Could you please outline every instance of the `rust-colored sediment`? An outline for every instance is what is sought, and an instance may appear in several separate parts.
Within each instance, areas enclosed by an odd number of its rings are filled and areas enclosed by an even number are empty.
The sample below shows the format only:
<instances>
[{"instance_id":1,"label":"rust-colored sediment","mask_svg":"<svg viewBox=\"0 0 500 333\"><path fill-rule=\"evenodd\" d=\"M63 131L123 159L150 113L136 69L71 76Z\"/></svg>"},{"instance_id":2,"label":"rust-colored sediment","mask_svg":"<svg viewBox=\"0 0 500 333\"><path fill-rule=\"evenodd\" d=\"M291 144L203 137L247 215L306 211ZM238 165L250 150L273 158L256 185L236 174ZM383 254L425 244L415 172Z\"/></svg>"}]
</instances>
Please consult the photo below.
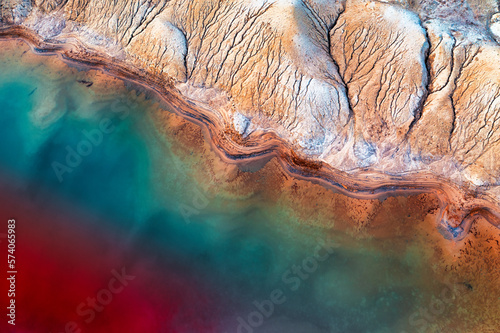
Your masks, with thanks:
<instances>
[{"instance_id":1,"label":"rust-colored sediment","mask_svg":"<svg viewBox=\"0 0 500 333\"><path fill-rule=\"evenodd\" d=\"M500 279L500 234L495 227L481 219L475 223L461 242L448 241L435 231L435 222L440 213L440 200L433 192L396 196L378 199L360 199L330 190L321 185L291 176L282 168L278 157L274 157L255 172L242 172L245 166L225 162L217 152L213 150L200 127L175 114L159 111L155 113L163 135L171 139L173 152L189 164L194 176L206 192L216 191L218 195L227 196L237 202L241 199L246 205L281 206L286 211L291 211L298 221L288 220L286 226L276 222L273 227L294 234L307 233L311 226L322 228L343 248L349 249L370 244L370 248L389 257L395 255L400 258L412 252L426 264L424 278L414 283L425 283L424 289L429 290L438 301L443 301L443 291L454 300L444 306L442 316L435 316L428 323L428 331L441 331L445 328L462 332L492 332L491 327L498 327L497 311L500 299L490 292L496 289ZM424 306L435 306L429 300ZM402 318L406 323L409 318Z\"/></svg>"},{"instance_id":2,"label":"rust-colored sediment","mask_svg":"<svg viewBox=\"0 0 500 333\"><path fill-rule=\"evenodd\" d=\"M162 135L170 139L172 151L191 167L193 176L206 193L231 198L233 202L266 207L277 205L285 211L290 211L298 220L286 220L286 225L273 221L273 228L281 228L284 233L297 234L310 232L310 226L321 228L345 249L359 250L359 246L369 246L374 251L390 257L395 255L399 258L405 258L410 252L427 265L423 269L427 278L416 278L414 284L425 284L422 288L429 291L439 302L443 301L443 289L453 300L445 305L440 316L433 316L428 322L428 331L456 330L462 332L492 332L491 327L498 327L497 311L500 300L491 291L496 289L500 279L500 234L494 226L481 219L475 223L461 242L448 241L435 231L435 222L441 212L439 199L433 192L374 199L360 199L330 190L321 185L291 176L282 166L278 157L271 158L264 166L253 172L242 172L248 168L243 164L228 163L212 148L209 140L205 140L202 128L180 116L159 109L154 114ZM436 305L430 299L422 305L431 307ZM406 324L410 318L401 318Z\"/></svg>"},{"instance_id":3,"label":"rust-colored sediment","mask_svg":"<svg viewBox=\"0 0 500 333\"><path fill-rule=\"evenodd\" d=\"M500 206L494 198L478 195L468 188L458 186L433 174L421 172L392 175L367 169L349 173L339 171L324 163L308 159L294 151L291 145L270 132L255 132L244 138L227 128L212 112L181 95L170 82L118 61L84 48L76 41L71 44L52 44L44 41L34 34L21 26L0 28L0 38L20 39L28 43L34 52L57 55L65 61L100 69L111 76L130 81L156 92L168 107L180 115L201 126L209 137L211 144L221 156L224 161L236 164L244 170L258 169L273 158L291 180L289 182L306 181L317 184L336 193L358 200L378 200L398 196L414 196L422 195L435 198L438 203L436 217L438 229L446 238L458 240L464 238L470 230L473 221L479 218L485 219L496 229L500 228ZM371 206L357 208L357 216L370 215Z\"/></svg>"}]
</instances>

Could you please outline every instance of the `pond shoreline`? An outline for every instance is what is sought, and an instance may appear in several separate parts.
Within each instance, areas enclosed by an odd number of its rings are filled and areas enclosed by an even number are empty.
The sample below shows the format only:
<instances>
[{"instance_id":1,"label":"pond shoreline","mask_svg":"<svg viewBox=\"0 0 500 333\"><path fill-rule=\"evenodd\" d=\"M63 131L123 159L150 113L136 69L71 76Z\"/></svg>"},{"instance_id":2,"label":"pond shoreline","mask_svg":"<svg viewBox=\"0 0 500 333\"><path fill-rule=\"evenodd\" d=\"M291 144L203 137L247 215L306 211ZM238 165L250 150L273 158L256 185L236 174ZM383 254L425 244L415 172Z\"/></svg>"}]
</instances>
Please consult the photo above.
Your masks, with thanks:
<instances>
[{"instance_id":1,"label":"pond shoreline","mask_svg":"<svg viewBox=\"0 0 500 333\"><path fill-rule=\"evenodd\" d=\"M274 132L254 132L244 137L229 127L214 111L183 96L170 81L93 50L88 50L76 40L67 44L47 42L31 31L21 26L0 26L0 39L17 39L26 42L34 53L57 56L70 65L79 65L93 69L98 69L109 75L138 85L157 94L160 99L173 111L184 118L200 126L210 139L210 144L226 162L238 165L247 170L259 169L273 157L277 157L282 168L292 177L319 184L335 192L357 199L382 199L392 196L405 196L423 193L431 193L436 195L440 202L441 209L436 222L436 226L446 239L461 240L467 235L474 221L482 217L495 227L500 229L500 205L495 198L477 193L472 189L457 185L448 180L428 172L414 172L395 175L366 169L361 169L349 173L338 170L325 163L296 153L291 144L280 138Z\"/></svg>"}]
</instances>

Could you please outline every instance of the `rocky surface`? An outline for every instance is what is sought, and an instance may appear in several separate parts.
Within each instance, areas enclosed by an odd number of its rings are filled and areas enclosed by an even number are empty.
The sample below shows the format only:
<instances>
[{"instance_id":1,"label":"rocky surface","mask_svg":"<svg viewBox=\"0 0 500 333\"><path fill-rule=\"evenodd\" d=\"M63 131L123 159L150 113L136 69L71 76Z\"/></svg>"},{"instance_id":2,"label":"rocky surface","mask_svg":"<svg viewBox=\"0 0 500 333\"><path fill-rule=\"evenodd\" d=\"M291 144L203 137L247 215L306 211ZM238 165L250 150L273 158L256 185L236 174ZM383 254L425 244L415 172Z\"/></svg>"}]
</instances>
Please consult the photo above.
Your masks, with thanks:
<instances>
[{"instance_id":1,"label":"rocky surface","mask_svg":"<svg viewBox=\"0 0 500 333\"><path fill-rule=\"evenodd\" d=\"M201 123L211 121L213 141L230 156L245 156L250 160L269 151L282 155L289 171L326 181L330 186L354 196L367 198L385 193L433 191L443 200L442 226L453 238L468 229L473 218L484 217L498 228L500 219L500 159L495 158L500 152L500 46L500 16L497 1L459 0L374 1L284 0L0 0L0 22L3 36L18 36L29 39L41 49L41 43L63 50L62 45L79 45L75 50L65 51L65 57L80 60L99 56L102 61L132 69L137 79L153 85L157 91L167 90L187 103L176 105Z\"/></svg>"}]
</instances>

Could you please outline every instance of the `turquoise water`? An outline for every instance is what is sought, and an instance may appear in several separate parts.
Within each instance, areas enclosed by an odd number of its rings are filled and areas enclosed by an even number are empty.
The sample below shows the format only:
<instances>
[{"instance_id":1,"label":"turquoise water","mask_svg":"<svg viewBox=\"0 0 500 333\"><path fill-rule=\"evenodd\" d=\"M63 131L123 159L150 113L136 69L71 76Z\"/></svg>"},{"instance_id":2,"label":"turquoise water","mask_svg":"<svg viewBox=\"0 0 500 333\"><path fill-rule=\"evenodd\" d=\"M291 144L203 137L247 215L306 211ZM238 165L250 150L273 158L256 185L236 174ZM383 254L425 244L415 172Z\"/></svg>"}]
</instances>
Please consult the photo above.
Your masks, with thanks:
<instances>
[{"instance_id":1,"label":"turquoise water","mask_svg":"<svg viewBox=\"0 0 500 333\"><path fill-rule=\"evenodd\" d=\"M89 214L88 228L98 227L109 240L103 252L119 249L121 260L131 267L138 267L159 277L144 283L161 299L169 299L169 293L161 294L163 285L171 283L173 275L193 281L183 295L189 300L192 291L202 287L218 298L205 300L209 306L198 309L198 297L189 305L197 311L186 310L174 320L160 317L164 308L156 303L159 332L373 332L418 331L408 323L408 317L428 298L422 288L427 271L419 250L409 245L404 254L381 252L376 240L358 240L339 233L328 236L325 230L312 227L294 228L302 222L287 207L269 206L257 192L250 200L206 193L191 175L195 169L172 152L171 143L156 130L151 113L158 101L133 86L110 93L100 93L97 84L88 88L78 82L74 75L53 73L41 63L37 70L18 62L8 67L5 58L0 69L0 173L2 178L14 180L18 191L34 203L46 205L51 201L64 202ZM252 317L257 305L273 298L278 299L269 316L263 314ZM194 327L199 317L210 317L210 325ZM320 262L314 255L319 248L325 260ZM94 133L94 144L85 133ZM153 302L147 295L142 302ZM121 320L110 316L109 322ZM338 245L348 243L349 247Z\"/></svg>"}]
</instances>

